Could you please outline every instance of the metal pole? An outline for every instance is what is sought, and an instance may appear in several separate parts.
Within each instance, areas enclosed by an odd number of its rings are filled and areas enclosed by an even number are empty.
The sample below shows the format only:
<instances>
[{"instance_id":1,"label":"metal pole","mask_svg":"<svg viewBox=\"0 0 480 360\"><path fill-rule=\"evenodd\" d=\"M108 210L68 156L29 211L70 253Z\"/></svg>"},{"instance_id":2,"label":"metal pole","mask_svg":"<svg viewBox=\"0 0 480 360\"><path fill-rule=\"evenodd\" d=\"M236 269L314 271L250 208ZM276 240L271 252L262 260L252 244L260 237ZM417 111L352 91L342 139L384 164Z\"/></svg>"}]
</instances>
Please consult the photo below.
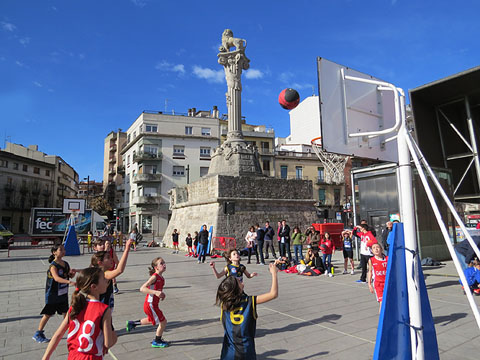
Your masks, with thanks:
<instances>
[{"instance_id":1,"label":"metal pole","mask_svg":"<svg viewBox=\"0 0 480 360\"><path fill-rule=\"evenodd\" d=\"M354 229L357 225L356 202L355 191L354 174L355 173L351 172L352 200L351 206L352 210L353 218L353 227ZM356 251L355 252L356 256L356 260L359 261L360 259L360 249L359 242L357 237L355 237L355 247Z\"/></svg>"},{"instance_id":2,"label":"metal pole","mask_svg":"<svg viewBox=\"0 0 480 360\"><path fill-rule=\"evenodd\" d=\"M475 161L475 165L478 185L480 190L480 162L478 154L477 144L475 136L475 132L473 126L473 120L471 114L468 97L465 97L465 105L467 117L468 128L469 132L473 155Z\"/></svg>"},{"instance_id":3,"label":"metal pole","mask_svg":"<svg viewBox=\"0 0 480 360\"><path fill-rule=\"evenodd\" d=\"M411 343L412 359L419 360L424 360L424 347L422 323L421 303L418 280L418 263L416 233L415 229L414 208L412 178L412 174L409 151L406 138L407 134L406 121L404 111L404 97L402 93L400 104L401 116L401 124L398 135L397 140L399 162L398 177L398 186L401 208L400 207L401 216L404 227L406 266L410 323Z\"/></svg>"},{"instance_id":4,"label":"metal pole","mask_svg":"<svg viewBox=\"0 0 480 360\"><path fill-rule=\"evenodd\" d=\"M186 169L187 175L186 179L186 183L189 184L189 174L190 168L189 164L187 164Z\"/></svg>"},{"instance_id":5,"label":"metal pole","mask_svg":"<svg viewBox=\"0 0 480 360\"><path fill-rule=\"evenodd\" d=\"M88 174L87 179L87 197L86 206L87 204L86 208L88 209L89 203L89 181L90 179Z\"/></svg>"}]
</instances>

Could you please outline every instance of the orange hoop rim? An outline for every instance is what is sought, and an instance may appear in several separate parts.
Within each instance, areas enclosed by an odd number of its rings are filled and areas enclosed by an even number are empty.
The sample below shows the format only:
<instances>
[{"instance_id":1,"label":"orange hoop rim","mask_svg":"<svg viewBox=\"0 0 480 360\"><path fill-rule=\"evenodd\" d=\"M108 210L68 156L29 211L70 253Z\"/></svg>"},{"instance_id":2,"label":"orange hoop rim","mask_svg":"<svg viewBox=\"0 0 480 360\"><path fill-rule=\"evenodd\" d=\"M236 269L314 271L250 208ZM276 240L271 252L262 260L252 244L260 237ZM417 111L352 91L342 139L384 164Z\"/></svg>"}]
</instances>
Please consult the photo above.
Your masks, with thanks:
<instances>
[{"instance_id":1,"label":"orange hoop rim","mask_svg":"<svg viewBox=\"0 0 480 360\"><path fill-rule=\"evenodd\" d=\"M318 137L316 137L311 140L311 145L318 146L322 146L322 141L321 143L322 137L320 136Z\"/></svg>"}]
</instances>

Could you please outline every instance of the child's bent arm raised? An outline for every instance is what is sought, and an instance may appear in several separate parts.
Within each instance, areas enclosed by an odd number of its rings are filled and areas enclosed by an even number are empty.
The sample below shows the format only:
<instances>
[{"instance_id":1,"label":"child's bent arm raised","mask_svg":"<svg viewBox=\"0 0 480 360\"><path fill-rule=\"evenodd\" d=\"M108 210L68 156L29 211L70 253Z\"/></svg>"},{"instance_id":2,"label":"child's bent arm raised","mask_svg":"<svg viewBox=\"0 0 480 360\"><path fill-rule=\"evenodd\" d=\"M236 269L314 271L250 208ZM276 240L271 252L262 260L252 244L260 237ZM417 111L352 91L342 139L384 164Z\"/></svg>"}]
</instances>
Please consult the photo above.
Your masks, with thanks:
<instances>
[{"instance_id":1,"label":"child's bent arm raised","mask_svg":"<svg viewBox=\"0 0 480 360\"><path fill-rule=\"evenodd\" d=\"M111 280L115 278L124 272L126 265L130 248L131 244L132 246L133 240L129 239L126 244L122 257L118 264L117 268L111 271L105 271L105 278L109 280Z\"/></svg>"},{"instance_id":2,"label":"child's bent arm raised","mask_svg":"<svg viewBox=\"0 0 480 360\"><path fill-rule=\"evenodd\" d=\"M272 283L270 292L257 296L257 304L261 304L277 298L278 294L278 283L277 274L278 270L276 266L272 263L269 266L269 270L272 276Z\"/></svg>"},{"instance_id":3,"label":"child's bent arm raised","mask_svg":"<svg viewBox=\"0 0 480 360\"><path fill-rule=\"evenodd\" d=\"M226 274L225 269L221 270L223 271L219 273L216 269L215 266L215 262L211 261L213 262L210 262L210 266L212 269L217 279L219 279Z\"/></svg>"},{"instance_id":4,"label":"child's bent arm raised","mask_svg":"<svg viewBox=\"0 0 480 360\"><path fill-rule=\"evenodd\" d=\"M103 318L103 326L104 340L104 344L107 349L110 348L115 345L117 341L117 337L116 333L113 329L112 326L112 321L111 310L108 308L105 312Z\"/></svg>"}]
</instances>

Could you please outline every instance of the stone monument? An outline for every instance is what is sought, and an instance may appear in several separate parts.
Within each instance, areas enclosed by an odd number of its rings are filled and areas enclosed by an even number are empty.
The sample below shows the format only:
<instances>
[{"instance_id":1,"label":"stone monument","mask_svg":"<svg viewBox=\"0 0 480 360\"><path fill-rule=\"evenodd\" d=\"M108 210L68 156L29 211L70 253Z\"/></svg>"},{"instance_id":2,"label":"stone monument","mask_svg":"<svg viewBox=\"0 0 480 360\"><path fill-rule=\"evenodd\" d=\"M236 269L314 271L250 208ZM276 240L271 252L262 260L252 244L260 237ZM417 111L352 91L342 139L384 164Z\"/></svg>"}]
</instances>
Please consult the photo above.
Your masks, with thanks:
<instances>
[{"instance_id":1,"label":"stone monument","mask_svg":"<svg viewBox=\"0 0 480 360\"><path fill-rule=\"evenodd\" d=\"M315 221L317 217L314 205L312 182L308 180L290 180L267 177L263 175L259 160L257 148L244 142L241 124L241 71L248 69L250 60L245 56L246 40L234 38L232 30L226 29L222 35L222 45L219 50L218 61L224 67L227 85L226 101L228 110L228 126L227 139L213 153L208 175L193 183L172 189L170 193L170 207L172 215L165 233L163 240L168 246L172 245L171 235L176 227L183 236L200 230L202 225L213 226L213 237L233 237L237 239L237 247L242 248L244 244L244 237L250 226L256 223L263 224L268 219L275 228L276 222L285 218L292 228L297 225L303 228Z\"/></svg>"}]
</instances>

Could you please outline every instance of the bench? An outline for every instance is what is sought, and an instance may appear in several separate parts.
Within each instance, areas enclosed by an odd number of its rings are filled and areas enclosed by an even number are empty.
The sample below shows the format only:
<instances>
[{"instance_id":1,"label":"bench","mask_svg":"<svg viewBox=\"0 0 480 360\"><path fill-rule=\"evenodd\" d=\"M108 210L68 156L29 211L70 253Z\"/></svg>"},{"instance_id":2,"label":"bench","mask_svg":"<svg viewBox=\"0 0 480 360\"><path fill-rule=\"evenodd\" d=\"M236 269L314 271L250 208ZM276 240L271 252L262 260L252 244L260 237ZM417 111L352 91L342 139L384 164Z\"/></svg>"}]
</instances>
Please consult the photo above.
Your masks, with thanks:
<instances>
[{"instance_id":1,"label":"bench","mask_svg":"<svg viewBox=\"0 0 480 360\"><path fill-rule=\"evenodd\" d=\"M26 236L15 236L9 239L8 252L8 257L10 257L10 251L17 250L40 249L45 249L50 248L54 245L61 242L61 238L57 237L47 236L36 237Z\"/></svg>"}]
</instances>

